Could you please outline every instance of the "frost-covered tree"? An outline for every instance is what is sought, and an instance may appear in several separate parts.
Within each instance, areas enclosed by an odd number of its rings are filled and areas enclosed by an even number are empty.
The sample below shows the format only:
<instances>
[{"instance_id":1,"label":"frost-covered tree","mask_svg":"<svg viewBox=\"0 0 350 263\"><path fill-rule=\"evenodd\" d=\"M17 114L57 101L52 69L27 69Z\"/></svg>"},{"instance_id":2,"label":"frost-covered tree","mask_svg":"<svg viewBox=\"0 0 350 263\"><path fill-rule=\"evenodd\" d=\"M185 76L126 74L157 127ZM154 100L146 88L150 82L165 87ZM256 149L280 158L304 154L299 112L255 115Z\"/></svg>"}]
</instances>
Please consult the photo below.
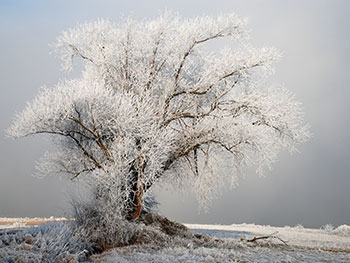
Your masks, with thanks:
<instances>
[{"instance_id":1,"label":"frost-covered tree","mask_svg":"<svg viewBox=\"0 0 350 263\"><path fill-rule=\"evenodd\" d=\"M36 134L51 134L58 146L55 152L44 155L39 165L39 170L44 173L63 173L75 178L82 178L91 184L94 198L101 201L121 217L129 219L139 218L143 201L152 185L163 179L176 183L190 182L204 205L216 194L216 188L224 183L225 175L220 169L223 165L231 167L230 175L234 181L240 168L248 164L256 164L259 172L275 161L277 153L283 148L293 151L298 143L305 141L309 135L308 128L302 124L303 116L300 105L288 91L280 88L264 88L264 77L272 71L272 64L280 55L273 48L254 48L249 46L245 21L232 14L212 18L207 16L184 20L168 13L154 20L140 22L130 19L118 24L103 20L82 24L61 34L55 46L57 54L63 59L64 70L71 70L73 57L81 58L85 66L80 78L62 81L55 88L43 88L35 99L18 115L8 133L15 138ZM231 48L218 48L224 44L209 45L219 39L227 39Z\"/></svg>"}]
</instances>

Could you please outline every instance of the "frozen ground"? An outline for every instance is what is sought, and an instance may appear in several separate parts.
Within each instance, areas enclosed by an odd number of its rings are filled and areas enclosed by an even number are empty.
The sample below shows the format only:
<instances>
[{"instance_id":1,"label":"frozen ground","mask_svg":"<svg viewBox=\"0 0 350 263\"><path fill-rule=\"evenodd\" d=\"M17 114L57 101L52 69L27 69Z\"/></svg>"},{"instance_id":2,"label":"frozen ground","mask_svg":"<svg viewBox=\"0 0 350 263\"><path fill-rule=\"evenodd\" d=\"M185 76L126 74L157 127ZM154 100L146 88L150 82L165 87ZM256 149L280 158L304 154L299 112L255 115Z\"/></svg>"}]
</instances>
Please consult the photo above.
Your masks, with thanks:
<instances>
[{"instance_id":1,"label":"frozen ground","mask_svg":"<svg viewBox=\"0 0 350 263\"><path fill-rule=\"evenodd\" d=\"M330 226L326 226L321 229L308 229L301 226L293 227L280 227L264 226L249 224L227 225L202 225L188 224L186 225L193 233L204 234L219 238L217 242L222 242L221 248L201 247L197 248L189 246L181 247L176 247L158 248L150 246L129 246L109 250L100 255L96 255L91 258L92 262L148 263L178 263L182 262L187 263L191 262L195 263L200 262L206 263L249 262L350 262L350 226L344 225L334 228ZM0 218L0 229L5 227L7 232L9 228L16 228L30 225L29 222L41 222L37 219L23 219L12 220ZM43 219L40 221L56 221L56 219L50 218L51 220ZM4 222L10 222L10 224L4 224Z\"/></svg>"},{"instance_id":2,"label":"frozen ground","mask_svg":"<svg viewBox=\"0 0 350 263\"><path fill-rule=\"evenodd\" d=\"M216 236L221 238L246 239L250 239L259 236L267 236L271 235L275 236L269 239L274 240L278 243L283 244L283 240L288 246L306 248L317 250L334 251L336 252L345 250L344 251L350 252L350 226L346 225L342 225L334 229L331 225L326 226L321 229L309 229L301 226L291 227L288 226L284 227L279 227L265 226L250 224L217 225L216 225L203 225L187 224L186 226L195 232L209 234L207 235Z\"/></svg>"},{"instance_id":3,"label":"frozen ground","mask_svg":"<svg viewBox=\"0 0 350 263\"><path fill-rule=\"evenodd\" d=\"M196 233L205 234L223 239L229 244L226 249L208 248L174 247L157 250L145 247L129 247L119 248L105 253L100 262L151 262L155 263L200 262L290 262L350 262L350 226L344 225L334 229L330 226L327 226L322 229L308 229L301 226L293 227L282 227L263 226L250 224L228 225L203 225L187 224L186 226ZM258 238L254 242L253 238Z\"/></svg>"}]
</instances>

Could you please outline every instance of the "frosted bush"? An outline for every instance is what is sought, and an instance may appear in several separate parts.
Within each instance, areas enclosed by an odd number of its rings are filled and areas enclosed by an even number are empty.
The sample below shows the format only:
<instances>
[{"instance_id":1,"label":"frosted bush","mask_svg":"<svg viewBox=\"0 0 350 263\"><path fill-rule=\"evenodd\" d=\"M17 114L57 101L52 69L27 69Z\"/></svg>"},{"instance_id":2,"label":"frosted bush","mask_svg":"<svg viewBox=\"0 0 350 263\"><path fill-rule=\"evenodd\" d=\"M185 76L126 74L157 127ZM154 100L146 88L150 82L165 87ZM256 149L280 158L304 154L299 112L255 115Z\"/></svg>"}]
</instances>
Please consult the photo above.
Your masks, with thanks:
<instances>
[{"instance_id":1,"label":"frosted bush","mask_svg":"<svg viewBox=\"0 0 350 263\"><path fill-rule=\"evenodd\" d=\"M330 233L334 230L334 229L333 225L329 224L327 224L321 227L321 230L322 228L325 232Z\"/></svg>"},{"instance_id":2,"label":"frosted bush","mask_svg":"<svg viewBox=\"0 0 350 263\"><path fill-rule=\"evenodd\" d=\"M342 225L338 227L332 231L332 233L342 236L346 237L350 237L350 226L348 225Z\"/></svg>"},{"instance_id":3,"label":"frosted bush","mask_svg":"<svg viewBox=\"0 0 350 263\"><path fill-rule=\"evenodd\" d=\"M90 245L77 236L71 223L65 222L63 223L46 223L39 226L19 231L13 234L4 234L0 235L0 262L8 263L12 262L21 263L33 262L34 263L50 263L54 262L61 263L71 262L72 263L86 260L91 253Z\"/></svg>"}]
</instances>

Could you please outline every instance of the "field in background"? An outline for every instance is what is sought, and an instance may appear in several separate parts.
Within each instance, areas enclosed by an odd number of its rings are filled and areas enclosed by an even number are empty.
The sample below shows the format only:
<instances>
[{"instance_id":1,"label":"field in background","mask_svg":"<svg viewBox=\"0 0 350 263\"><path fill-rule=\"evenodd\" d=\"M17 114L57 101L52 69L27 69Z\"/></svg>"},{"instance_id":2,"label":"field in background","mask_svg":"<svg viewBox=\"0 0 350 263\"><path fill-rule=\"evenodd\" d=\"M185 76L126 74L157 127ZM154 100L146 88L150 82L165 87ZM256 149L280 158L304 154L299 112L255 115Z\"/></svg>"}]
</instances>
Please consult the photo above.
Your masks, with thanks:
<instances>
[{"instance_id":1,"label":"field in background","mask_svg":"<svg viewBox=\"0 0 350 263\"><path fill-rule=\"evenodd\" d=\"M37 226L43 223L52 222L56 222L65 221L69 219L63 218L57 218L53 217L45 218L37 218L39 217L31 218L26 217L24 218L12 218L0 217L0 230L3 229L16 229L28 227Z\"/></svg>"}]
</instances>

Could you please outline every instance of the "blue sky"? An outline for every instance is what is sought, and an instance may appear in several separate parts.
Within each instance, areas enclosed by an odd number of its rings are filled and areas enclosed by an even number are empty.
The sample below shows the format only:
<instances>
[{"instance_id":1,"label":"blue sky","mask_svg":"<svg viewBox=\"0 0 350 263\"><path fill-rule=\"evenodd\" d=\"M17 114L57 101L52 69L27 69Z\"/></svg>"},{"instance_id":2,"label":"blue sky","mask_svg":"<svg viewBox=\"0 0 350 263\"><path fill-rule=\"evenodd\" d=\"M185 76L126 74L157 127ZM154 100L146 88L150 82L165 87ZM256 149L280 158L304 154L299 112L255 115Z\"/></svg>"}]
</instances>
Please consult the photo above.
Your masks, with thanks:
<instances>
[{"instance_id":1,"label":"blue sky","mask_svg":"<svg viewBox=\"0 0 350 263\"><path fill-rule=\"evenodd\" d=\"M54 86L61 78L72 78L80 72L67 74L60 71L60 62L52 55L50 45L62 31L74 26L78 23L102 17L118 22L121 17L129 15L140 19L154 17L164 10L177 12L184 17L200 15L215 15L228 12L235 12L242 17L249 17L252 43L256 46L273 46L283 52L283 58L276 64L276 74L271 78L271 82L281 84L293 92L303 104L307 121L312 125L313 139L299 148L301 152L291 156L287 153L281 153L279 162L261 179L249 168L244 178L239 179L239 187L233 190L225 189L220 197L214 201L208 213L198 214L197 204L192 193L177 193L170 186L156 192L161 203L160 212L169 217L183 222L202 223L250 223L280 225L302 225L316 227L329 223L335 225L350 224L350 194L348 190L350 183L349 167L350 153L349 85L350 81L350 25L348 14L350 2L345 0L331 1L313 0L309 1L245 0L231 1L109 1L105 0L47 1L18 1L0 0L0 86L1 90L0 105L0 195L0 216L38 216L63 215L69 211L69 199L79 186L53 176L38 179L31 176L35 173L35 163L45 151L50 149L50 141L45 137L37 137L14 140L6 138L5 130L10 124L15 112L21 111L28 100L33 98L41 86Z\"/></svg>"}]
</instances>

